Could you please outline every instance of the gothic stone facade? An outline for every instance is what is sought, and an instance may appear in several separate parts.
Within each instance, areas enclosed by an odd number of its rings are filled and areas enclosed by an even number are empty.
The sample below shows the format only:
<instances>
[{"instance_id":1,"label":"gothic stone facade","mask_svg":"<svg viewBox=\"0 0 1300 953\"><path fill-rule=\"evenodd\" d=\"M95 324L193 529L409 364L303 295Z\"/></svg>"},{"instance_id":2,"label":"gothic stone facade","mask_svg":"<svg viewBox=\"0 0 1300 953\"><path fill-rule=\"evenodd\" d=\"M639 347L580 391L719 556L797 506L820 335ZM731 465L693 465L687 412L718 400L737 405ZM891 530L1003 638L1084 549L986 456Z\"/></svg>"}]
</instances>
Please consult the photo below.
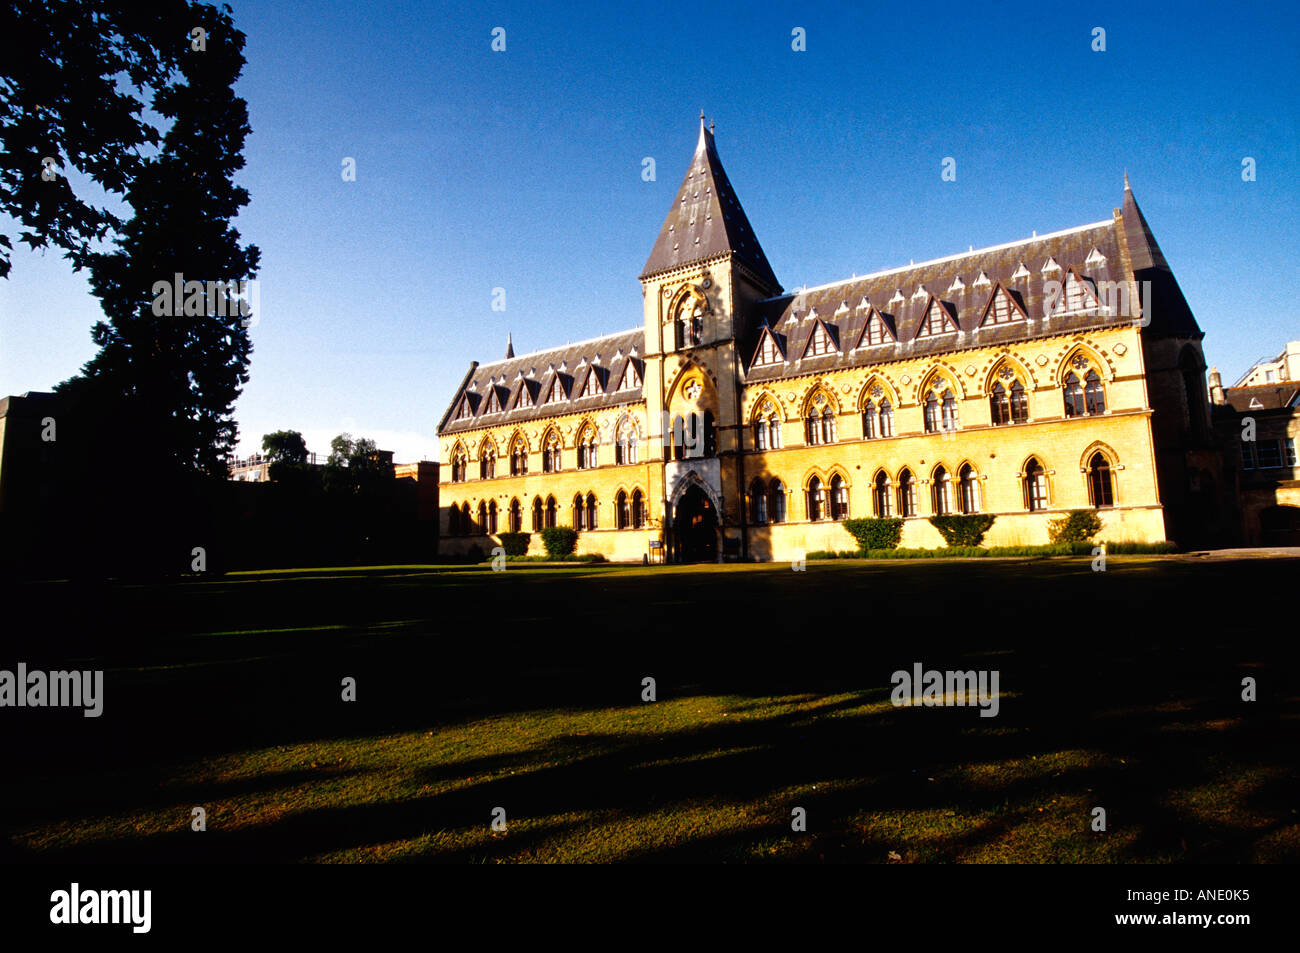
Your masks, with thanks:
<instances>
[{"instance_id":1,"label":"gothic stone facade","mask_svg":"<svg viewBox=\"0 0 1300 953\"><path fill-rule=\"evenodd\" d=\"M844 518L903 516L902 546L943 546L928 516L972 512L995 514L986 545L1046 544L1049 521L1071 509L1097 508L1106 540L1197 542L1199 473L1221 466L1212 442L1201 333L1128 187L1110 220L794 292L783 291L721 166L711 130L702 125L695 153L642 274L644 323L635 329L561 347L470 366L438 428L442 458L441 527L444 551L490 550L501 531L534 532L530 553L543 551L535 531L549 524L579 529L578 551L629 561L664 552L671 559L787 560L807 551L853 549Z\"/></svg>"}]
</instances>

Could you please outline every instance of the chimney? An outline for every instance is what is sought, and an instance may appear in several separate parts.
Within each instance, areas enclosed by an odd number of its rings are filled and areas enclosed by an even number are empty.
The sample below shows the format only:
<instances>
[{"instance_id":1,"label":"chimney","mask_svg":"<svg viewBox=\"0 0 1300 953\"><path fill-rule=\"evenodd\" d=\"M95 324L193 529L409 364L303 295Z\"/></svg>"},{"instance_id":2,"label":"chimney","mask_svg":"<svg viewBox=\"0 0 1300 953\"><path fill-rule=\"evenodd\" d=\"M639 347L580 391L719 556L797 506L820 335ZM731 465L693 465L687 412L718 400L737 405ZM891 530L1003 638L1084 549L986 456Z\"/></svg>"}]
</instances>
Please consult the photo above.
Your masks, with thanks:
<instances>
[{"instance_id":1,"label":"chimney","mask_svg":"<svg viewBox=\"0 0 1300 953\"><path fill-rule=\"evenodd\" d=\"M1224 405L1226 401L1220 374L1216 367L1211 367L1209 374L1209 391L1212 404L1220 406Z\"/></svg>"}]
</instances>

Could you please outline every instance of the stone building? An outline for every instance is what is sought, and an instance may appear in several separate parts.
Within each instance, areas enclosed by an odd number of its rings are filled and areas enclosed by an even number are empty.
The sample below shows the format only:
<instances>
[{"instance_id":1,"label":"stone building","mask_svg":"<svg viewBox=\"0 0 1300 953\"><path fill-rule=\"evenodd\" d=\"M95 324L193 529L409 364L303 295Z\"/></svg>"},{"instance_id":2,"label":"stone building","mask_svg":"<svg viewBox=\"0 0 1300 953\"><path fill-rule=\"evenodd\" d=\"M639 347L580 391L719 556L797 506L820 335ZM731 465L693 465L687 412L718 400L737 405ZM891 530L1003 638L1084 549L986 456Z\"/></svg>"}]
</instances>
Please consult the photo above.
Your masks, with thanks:
<instances>
[{"instance_id":1,"label":"stone building","mask_svg":"<svg viewBox=\"0 0 1300 953\"><path fill-rule=\"evenodd\" d=\"M561 524L579 529L578 551L638 561L658 542L673 559L789 559L807 551L852 549L844 518L902 516L904 547L944 545L928 517L938 514L994 513L986 545L1047 543L1049 520L1071 509L1096 508L1105 539L1205 545L1209 513L1222 504L1225 480L1210 417L1200 330L1125 180L1122 204L1106 220L793 292L782 288L723 169L711 131L702 120L695 152L642 272L643 317L636 328L598 338L470 366L437 429L442 457L441 526L444 552L491 546L484 536Z\"/></svg>"}]
</instances>

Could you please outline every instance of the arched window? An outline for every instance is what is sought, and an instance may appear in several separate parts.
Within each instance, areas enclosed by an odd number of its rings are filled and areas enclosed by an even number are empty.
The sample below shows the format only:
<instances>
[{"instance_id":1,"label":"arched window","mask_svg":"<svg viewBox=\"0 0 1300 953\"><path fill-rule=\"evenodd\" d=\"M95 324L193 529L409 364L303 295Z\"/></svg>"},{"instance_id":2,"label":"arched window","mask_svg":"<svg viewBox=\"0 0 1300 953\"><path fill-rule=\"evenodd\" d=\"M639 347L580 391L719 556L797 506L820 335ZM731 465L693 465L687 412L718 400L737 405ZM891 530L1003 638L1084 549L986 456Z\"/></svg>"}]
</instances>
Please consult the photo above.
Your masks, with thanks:
<instances>
[{"instance_id":1,"label":"arched window","mask_svg":"<svg viewBox=\"0 0 1300 953\"><path fill-rule=\"evenodd\" d=\"M543 504L540 497L535 497L532 506L532 530L537 533L544 527Z\"/></svg>"},{"instance_id":2,"label":"arched window","mask_svg":"<svg viewBox=\"0 0 1300 953\"><path fill-rule=\"evenodd\" d=\"M492 443L488 442L481 447L479 452L480 460L480 479L490 479L495 477L495 470L496 448Z\"/></svg>"},{"instance_id":3,"label":"arched window","mask_svg":"<svg viewBox=\"0 0 1300 953\"><path fill-rule=\"evenodd\" d=\"M522 508L519 499L512 499L509 507L508 526L509 532L514 533L518 533L522 532Z\"/></svg>"},{"instance_id":4,"label":"arched window","mask_svg":"<svg viewBox=\"0 0 1300 953\"><path fill-rule=\"evenodd\" d=\"M575 530L581 531L587 529L586 522L586 511L584 501L581 494L577 494L573 499L572 504L572 525Z\"/></svg>"},{"instance_id":5,"label":"arched window","mask_svg":"<svg viewBox=\"0 0 1300 953\"><path fill-rule=\"evenodd\" d=\"M814 476L809 482L807 492L807 512L809 521L817 521L825 518L826 513L824 489L819 478Z\"/></svg>"},{"instance_id":6,"label":"arched window","mask_svg":"<svg viewBox=\"0 0 1300 953\"><path fill-rule=\"evenodd\" d=\"M638 489L633 491L631 509L632 526L638 529L643 528L646 523L646 514L643 495L641 491Z\"/></svg>"},{"instance_id":7,"label":"arched window","mask_svg":"<svg viewBox=\"0 0 1300 953\"><path fill-rule=\"evenodd\" d=\"M867 401L863 408L862 417L862 430L864 439L874 439L877 435L877 409L873 401Z\"/></svg>"},{"instance_id":8,"label":"arched window","mask_svg":"<svg viewBox=\"0 0 1300 953\"><path fill-rule=\"evenodd\" d=\"M593 493L589 492L586 498L586 529L593 530L597 528L597 500Z\"/></svg>"},{"instance_id":9,"label":"arched window","mask_svg":"<svg viewBox=\"0 0 1300 953\"><path fill-rule=\"evenodd\" d=\"M999 382L994 384L989 396L991 421L993 425L999 425L1011 423L1011 412L1009 395L1003 385Z\"/></svg>"},{"instance_id":10,"label":"arched window","mask_svg":"<svg viewBox=\"0 0 1300 953\"><path fill-rule=\"evenodd\" d=\"M979 490L978 477L973 468L968 464L962 467L959 473L960 489L960 508L962 513L967 515L978 513L980 509L979 500Z\"/></svg>"},{"instance_id":11,"label":"arched window","mask_svg":"<svg viewBox=\"0 0 1300 953\"><path fill-rule=\"evenodd\" d=\"M837 521L847 519L849 512L849 499L848 488L842 476L835 474L832 478L830 483L831 495L830 493L831 519Z\"/></svg>"},{"instance_id":12,"label":"arched window","mask_svg":"<svg viewBox=\"0 0 1300 953\"><path fill-rule=\"evenodd\" d=\"M579 469L593 468L598 465L597 436L595 427L590 427L579 437L578 450L578 465Z\"/></svg>"},{"instance_id":13,"label":"arched window","mask_svg":"<svg viewBox=\"0 0 1300 953\"><path fill-rule=\"evenodd\" d=\"M665 459L680 460L684 459L686 452L687 433L685 419L680 415L676 415L673 420L671 430L668 435L670 447L670 452L666 452Z\"/></svg>"},{"instance_id":14,"label":"arched window","mask_svg":"<svg viewBox=\"0 0 1300 953\"><path fill-rule=\"evenodd\" d=\"M1022 423L1027 421L1029 417L1027 396L1024 387L1018 379L1012 383L1010 401L1011 423Z\"/></svg>"},{"instance_id":15,"label":"arched window","mask_svg":"<svg viewBox=\"0 0 1300 953\"><path fill-rule=\"evenodd\" d=\"M1095 452L1088 462L1088 478L1090 505L1096 508L1106 508L1114 505L1113 494L1113 485L1110 462L1102 452Z\"/></svg>"},{"instance_id":16,"label":"arched window","mask_svg":"<svg viewBox=\"0 0 1300 953\"><path fill-rule=\"evenodd\" d=\"M924 402L924 428L927 433L939 432L941 426L940 403L937 393L929 392Z\"/></svg>"},{"instance_id":17,"label":"arched window","mask_svg":"<svg viewBox=\"0 0 1300 953\"><path fill-rule=\"evenodd\" d=\"M486 534L488 531L488 511L485 501L480 501L477 510L477 530L478 534Z\"/></svg>"},{"instance_id":18,"label":"arched window","mask_svg":"<svg viewBox=\"0 0 1300 953\"><path fill-rule=\"evenodd\" d=\"M916 515L916 509L915 480L910 470L905 468L900 472L898 482L898 507L899 515L903 517L912 517Z\"/></svg>"},{"instance_id":19,"label":"arched window","mask_svg":"<svg viewBox=\"0 0 1300 953\"><path fill-rule=\"evenodd\" d=\"M560 472L561 466L561 442L558 433L551 431L546 436L543 448L543 468L546 473Z\"/></svg>"},{"instance_id":20,"label":"arched window","mask_svg":"<svg viewBox=\"0 0 1300 953\"><path fill-rule=\"evenodd\" d=\"M958 427L958 411L956 398L951 390L945 390L941 397L942 405L942 427L944 431L955 431Z\"/></svg>"},{"instance_id":21,"label":"arched window","mask_svg":"<svg viewBox=\"0 0 1300 953\"><path fill-rule=\"evenodd\" d=\"M676 323L676 347L681 348L695 346L702 342L703 334L703 302L692 298L684 301L681 306Z\"/></svg>"},{"instance_id":22,"label":"arched window","mask_svg":"<svg viewBox=\"0 0 1300 953\"><path fill-rule=\"evenodd\" d=\"M554 528L557 524L557 512L558 508L556 500L553 496L548 496L546 503L545 518L545 523L544 528Z\"/></svg>"},{"instance_id":23,"label":"arched window","mask_svg":"<svg viewBox=\"0 0 1300 953\"><path fill-rule=\"evenodd\" d=\"M786 521L787 515L787 494L783 483L778 479L773 479L770 486L768 505L768 512L770 523L782 523Z\"/></svg>"},{"instance_id":24,"label":"arched window","mask_svg":"<svg viewBox=\"0 0 1300 953\"><path fill-rule=\"evenodd\" d=\"M1048 505L1047 479L1045 470L1036 458L1030 458L1025 465L1024 486L1026 508L1031 511L1038 511L1046 509Z\"/></svg>"},{"instance_id":25,"label":"arched window","mask_svg":"<svg viewBox=\"0 0 1300 953\"><path fill-rule=\"evenodd\" d=\"M828 406L823 409L821 416L821 443L827 444L836 442L836 428L835 417L832 409Z\"/></svg>"},{"instance_id":26,"label":"arched window","mask_svg":"<svg viewBox=\"0 0 1300 953\"><path fill-rule=\"evenodd\" d=\"M516 440L512 445L510 454L511 458L511 476L517 476L526 475L527 471L527 450L525 445L522 440Z\"/></svg>"},{"instance_id":27,"label":"arched window","mask_svg":"<svg viewBox=\"0 0 1300 953\"><path fill-rule=\"evenodd\" d=\"M1100 377L1094 368L1086 374L1084 389L1085 408L1088 414L1103 414L1106 407L1104 389Z\"/></svg>"},{"instance_id":28,"label":"arched window","mask_svg":"<svg viewBox=\"0 0 1300 953\"><path fill-rule=\"evenodd\" d=\"M1077 375L1072 372L1066 376L1064 390L1064 408L1066 417L1073 417L1082 416L1086 413L1083 392Z\"/></svg>"},{"instance_id":29,"label":"arched window","mask_svg":"<svg viewBox=\"0 0 1300 953\"><path fill-rule=\"evenodd\" d=\"M620 465L635 464L638 459L638 452L639 432L634 421L629 418L624 418L620 421L616 434L615 463Z\"/></svg>"},{"instance_id":30,"label":"arched window","mask_svg":"<svg viewBox=\"0 0 1300 953\"><path fill-rule=\"evenodd\" d=\"M453 537L461 535L461 514L458 507L454 504L449 507L448 514L448 535Z\"/></svg>"},{"instance_id":31,"label":"arched window","mask_svg":"<svg viewBox=\"0 0 1300 953\"><path fill-rule=\"evenodd\" d=\"M624 491L620 490L616 493L615 502L615 528L620 530L628 528L630 524L630 515L627 495Z\"/></svg>"},{"instance_id":32,"label":"arched window","mask_svg":"<svg viewBox=\"0 0 1300 953\"><path fill-rule=\"evenodd\" d=\"M462 504L461 511L460 530L462 535L470 535L475 532L469 504L466 502Z\"/></svg>"},{"instance_id":33,"label":"arched window","mask_svg":"<svg viewBox=\"0 0 1300 953\"><path fill-rule=\"evenodd\" d=\"M780 449L782 446L782 434L780 417L776 413L772 413L767 419L768 429L768 441L770 449Z\"/></svg>"},{"instance_id":34,"label":"arched window","mask_svg":"<svg viewBox=\"0 0 1300 953\"><path fill-rule=\"evenodd\" d=\"M487 510L487 525L486 532L489 534L496 534L498 525L498 509L496 501L494 500L489 502Z\"/></svg>"},{"instance_id":35,"label":"arched window","mask_svg":"<svg viewBox=\"0 0 1300 953\"><path fill-rule=\"evenodd\" d=\"M756 478L751 485L750 490L751 518L753 523L760 525L767 523L768 509L767 490L762 480Z\"/></svg>"},{"instance_id":36,"label":"arched window","mask_svg":"<svg viewBox=\"0 0 1300 953\"><path fill-rule=\"evenodd\" d=\"M933 510L936 515L950 515L952 511L951 478L945 467L939 465L933 472L932 498Z\"/></svg>"},{"instance_id":37,"label":"arched window","mask_svg":"<svg viewBox=\"0 0 1300 953\"><path fill-rule=\"evenodd\" d=\"M881 403L879 420L880 424L880 437L890 437L894 436L893 412L891 402L887 399L882 399Z\"/></svg>"},{"instance_id":38,"label":"arched window","mask_svg":"<svg viewBox=\"0 0 1300 953\"><path fill-rule=\"evenodd\" d=\"M467 474L467 455L463 448L458 446L453 452L452 459L452 473L451 482L455 483L464 482Z\"/></svg>"},{"instance_id":39,"label":"arched window","mask_svg":"<svg viewBox=\"0 0 1300 953\"><path fill-rule=\"evenodd\" d=\"M877 518L888 518L893 516L893 503L891 489L887 474L883 470L876 475L873 490L873 505L874 513Z\"/></svg>"}]
</instances>

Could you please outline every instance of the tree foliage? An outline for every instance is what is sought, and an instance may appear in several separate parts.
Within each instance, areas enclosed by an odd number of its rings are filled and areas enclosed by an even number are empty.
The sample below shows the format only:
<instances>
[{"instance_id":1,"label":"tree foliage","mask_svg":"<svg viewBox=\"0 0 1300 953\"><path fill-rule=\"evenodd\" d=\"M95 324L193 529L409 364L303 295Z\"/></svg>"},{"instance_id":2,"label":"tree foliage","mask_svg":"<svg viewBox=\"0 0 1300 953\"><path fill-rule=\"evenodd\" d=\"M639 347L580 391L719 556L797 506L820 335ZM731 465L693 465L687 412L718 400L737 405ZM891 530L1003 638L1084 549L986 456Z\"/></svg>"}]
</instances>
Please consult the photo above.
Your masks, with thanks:
<instances>
[{"instance_id":1,"label":"tree foliage","mask_svg":"<svg viewBox=\"0 0 1300 953\"><path fill-rule=\"evenodd\" d=\"M262 449L269 463L280 463L299 465L306 462L308 453L304 438L300 432L280 430L263 436Z\"/></svg>"},{"instance_id":2,"label":"tree foliage","mask_svg":"<svg viewBox=\"0 0 1300 953\"><path fill-rule=\"evenodd\" d=\"M153 93L167 85L190 47L189 31L200 23L195 4L179 0L154 0L140 4L108 0L10 0L0 6L0 35L6 43L0 56L0 210L20 225L19 240L34 249L53 245L64 250L77 270L88 264L92 242L115 234L123 223L115 213L76 194L67 174L75 169L110 194L123 195L143 169L143 148L161 143L161 134L143 115ZM0 233L0 280L9 274L11 239Z\"/></svg>"}]
</instances>

